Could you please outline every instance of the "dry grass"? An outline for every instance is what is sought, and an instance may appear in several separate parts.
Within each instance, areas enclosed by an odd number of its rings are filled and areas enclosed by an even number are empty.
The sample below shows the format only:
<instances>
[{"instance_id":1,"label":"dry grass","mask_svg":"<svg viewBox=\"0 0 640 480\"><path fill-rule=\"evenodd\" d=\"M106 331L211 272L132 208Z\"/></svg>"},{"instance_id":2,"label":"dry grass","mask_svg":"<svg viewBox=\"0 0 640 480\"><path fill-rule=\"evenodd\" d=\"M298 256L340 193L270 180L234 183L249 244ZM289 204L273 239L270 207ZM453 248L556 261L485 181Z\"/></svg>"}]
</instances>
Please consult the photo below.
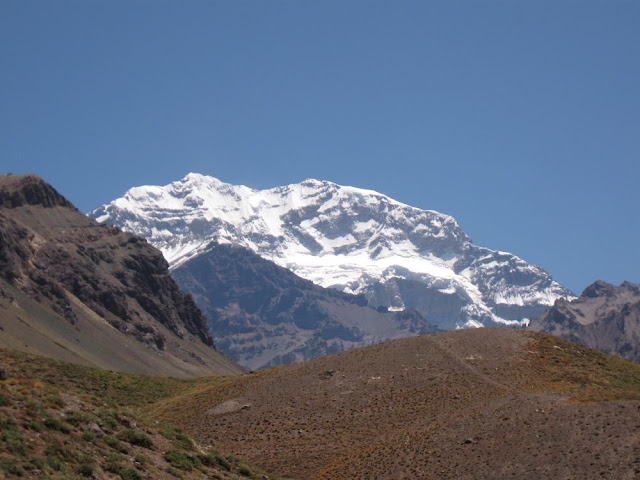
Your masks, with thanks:
<instances>
[{"instance_id":1,"label":"dry grass","mask_svg":"<svg viewBox=\"0 0 640 480\"><path fill-rule=\"evenodd\" d=\"M298 479L442 479L637 478L640 454L640 427L636 419L640 397L639 366L546 335L503 329L478 329L396 341L215 383L203 384L174 398L167 397L152 407L154 417L180 425L201 442L218 441L221 447L269 470Z\"/></svg>"},{"instance_id":2,"label":"dry grass","mask_svg":"<svg viewBox=\"0 0 640 480\"><path fill-rule=\"evenodd\" d=\"M566 394L574 401L583 402L602 402L620 400L640 400L640 365L552 336L533 333L527 333L533 340L528 352L531 359L531 379L527 386L528 390L536 392L554 392Z\"/></svg>"},{"instance_id":3,"label":"dry grass","mask_svg":"<svg viewBox=\"0 0 640 480\"><path fill-rule=\"evenodd\" d=\"M183 380L108 372L0 350L0 361L9 369L10 379L1 386L0 411L10 415L32 408L34 400L46 410L31 421L47 435L70 438L71 469L65 475L79 475L83 458L91 454L101 459L93 466L110 479L110 469L129 468L147 478L199 478L204 475L232 478L257 471L218 451L230 452L261 468L296 479L491 479L588 478L635 479L640 475L640 424L636 415L640 404L640 366L553 337L523 331L480 329L396 341L285 367L280 367L238 377ZM98 439L80 441L81 414L95 415L111 432ZM33 458L43 457L44 444L22 457L5 449L21 449L12 436L0 456L16 460L18 464L1 467L26 469ZM128 459L138 456L148 459L142 468L119 457L121 447L129 450ZM17 427L26 440L32 433L24 416ZM205 453L198 444L214 448ZM76 413L67 417L66 409Z\"/></svg>"}]
</instances>

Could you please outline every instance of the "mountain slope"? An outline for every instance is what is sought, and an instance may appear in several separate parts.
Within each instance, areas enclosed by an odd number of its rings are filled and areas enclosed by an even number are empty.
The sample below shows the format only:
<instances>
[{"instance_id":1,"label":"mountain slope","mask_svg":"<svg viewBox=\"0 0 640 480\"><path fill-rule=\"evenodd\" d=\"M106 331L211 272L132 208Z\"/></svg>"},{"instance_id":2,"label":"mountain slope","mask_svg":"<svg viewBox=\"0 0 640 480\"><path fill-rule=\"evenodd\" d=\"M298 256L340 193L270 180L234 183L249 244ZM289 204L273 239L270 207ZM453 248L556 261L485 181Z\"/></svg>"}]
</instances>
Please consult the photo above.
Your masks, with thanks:
<instances>
[{"instance_id":1,"label":"mountain slope","mask_svg":"<svg viewBox=\"0 0 640 480\"><path fill-rule=\"evenodd\" d=\"M640 362L640 285L625 282L617 287L602 281L598 281L585 289L581 296L573 301L559 300L550 308L541 315L531 320L530 326L532 330L541 331L565 338L636 362Z\"/></svg>"},{"instance_id":2,"label":"mountain slope","mask_svg":"<svg viewBox=\"0 0 640 480\"><path fill-rule=\"evenodd\" d=\"M190 296L183 294L169 274L168 266L161 253L142 239L113 227L103 226L82 214L53 188L37 176L0 175L0 344L75 362L128 371L182 376L239 373L242 369L214 349L206 321Z\"/></svg>"},{"instance_id":3,"label":"mountain slope","mask_svg":"<svg viewBox=\"0 0 640 480\"><path fill-rule=\"evenodd\" d=\"M217 441L219 446L259 466L296 479L495 479L588 478L635 479L640 472L640 435L638 413L640 406L640 366L549 335L515 329L485 329L464 330L403 339L234 378L223 384L210 385L176 399L161 400L151 410L154 417L180 425L201 442Z\"/></svg>"},{"instance_id":4,"label":"mountain slope","mask_svg":"<svg viewBox=\"0 0 640 480\"><path fill-rule=\"evenodd\" d=\"M147 406L161 399L172 398L207 383L225 381L220 378L178 379L166 377L153 377L102 370L11 350L0 348L0 364L3 374L0 384L0 478L78 480L84 478L107 480L211 479L230 480L264 478L260 472L248 467L233 456L223 454L210 445L199 445L174 426L150 420L146 413Z\"/></svg>"},{"instance_id":5,"label":"mountain slope","mask_svg":"<svg viewBox=\"0 0 640 480\"><path fill-rule=\"evenodd\" d=\"M264 190L226 184L214 178L190 173L183 179L163 187L149 186L132 188L123 197L93 211L90 215L99 221L115 225L144 237L162 251L173 268L196 256L214 241L242 246L316 284L364 295L371 307L385 306L398 310L407 308L419 311L427 320L441 328L449 329L461 326L496 325L517 325L523 319L541 312L559 297L572 297L571 293L552 279L549 274L511 254L476 246L451 216L408 206L376 192L315 180Z\"/></svg>"},{"instance_id":6,"label":"mountain slope","mask_svg":"<svg viewBox=\"0 0 640 480\"><path fill-rule=\"evenodd\" d=\"M227 244L221 245L213 243L196 257L181 264L173 270L173 276L183 289L192 295L207 317L212 330L215 334L214 341L216 345L245 367L253 369L303 360L381 341L432 332L432 326L417 312L382 312L367 306L365 298L318 286L244 248Z\"/></svg>"}]
</instances>

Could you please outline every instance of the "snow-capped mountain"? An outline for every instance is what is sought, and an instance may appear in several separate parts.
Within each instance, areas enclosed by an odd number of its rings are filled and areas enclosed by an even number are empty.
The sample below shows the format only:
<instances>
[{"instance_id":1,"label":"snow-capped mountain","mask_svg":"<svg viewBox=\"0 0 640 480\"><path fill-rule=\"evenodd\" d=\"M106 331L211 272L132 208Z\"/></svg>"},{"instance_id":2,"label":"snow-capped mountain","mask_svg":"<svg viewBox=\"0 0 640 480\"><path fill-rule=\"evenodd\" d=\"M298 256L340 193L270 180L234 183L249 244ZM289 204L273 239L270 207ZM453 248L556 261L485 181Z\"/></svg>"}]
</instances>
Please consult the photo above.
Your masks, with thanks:
<instances>
[{"instance_id":1,"label":"snow-capped mountain","mask_svg":"<svg viewBox=\"0 0 640 480\"><path fill-rule=\"evenodd\" d=\"M242 246L314 283L352 293L364 294L371 306L388 306L391 310L416 309L432 323L444 329L488 325L519 325L561 297L573 298L573 294L553 280L547 272L509 253L496 251L474 245L451 216L406 205L377 192L311 179L300 183L263 190L228 184L212 177L191 173L181 180L165 186L145 186L132 188L122 197L93 211L90 215L99 221L113 224L142 236L162 251L173 268L198 255L213 241Z\"/></svg>"}]
</instances>

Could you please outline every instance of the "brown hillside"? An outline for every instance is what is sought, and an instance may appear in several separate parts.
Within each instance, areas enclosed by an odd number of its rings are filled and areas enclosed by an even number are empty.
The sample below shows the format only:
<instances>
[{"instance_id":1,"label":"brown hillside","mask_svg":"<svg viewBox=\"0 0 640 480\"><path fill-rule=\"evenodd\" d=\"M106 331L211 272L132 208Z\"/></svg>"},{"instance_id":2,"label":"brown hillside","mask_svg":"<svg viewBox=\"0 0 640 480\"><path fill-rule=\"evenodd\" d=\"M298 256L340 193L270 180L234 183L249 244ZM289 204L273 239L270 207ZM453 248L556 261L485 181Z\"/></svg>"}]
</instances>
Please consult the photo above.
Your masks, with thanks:
<instances>
[{"instance_id":1,"label":"brown hillside","mask_svg":"<svg viewBox=\"0 0 640 480\"><path fill-rule=\"evenodd\" d=\"M180 425L203 443L213 443L261 467L296 479L495 479L585 478L631 479L640 477L640 366L543 334L503 329L474 329L404 339L218 382L158 403L152 410L157 418Z\"/></svg>"},{"instance_id":2,"label":"brown hillside","mask_svg":"<svg viewBox=\"0 0 640 480\"><path fill-rule=\"evenodd\" d=\"M185 376L240 373L241 368L214 349L206 321L190 296L184 294L169 275L168 266L161 253L142 239L113 227L102 226L81 213L52 187L37 176L0 175L0 345L88 365L139 373Z\"/></svg>"}]
</instances>

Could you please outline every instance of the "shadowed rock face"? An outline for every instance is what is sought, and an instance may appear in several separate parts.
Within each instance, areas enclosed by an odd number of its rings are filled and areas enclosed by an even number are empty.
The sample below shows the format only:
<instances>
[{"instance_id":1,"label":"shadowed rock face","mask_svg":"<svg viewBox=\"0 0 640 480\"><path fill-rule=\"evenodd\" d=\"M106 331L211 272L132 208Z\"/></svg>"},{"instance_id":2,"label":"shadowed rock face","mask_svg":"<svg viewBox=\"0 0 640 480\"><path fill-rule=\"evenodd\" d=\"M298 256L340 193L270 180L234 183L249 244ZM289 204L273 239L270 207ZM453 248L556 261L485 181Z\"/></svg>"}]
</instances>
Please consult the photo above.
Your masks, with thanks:
<instances>
[{"instance_id":1,"label":"shadowed rock face","mask_svg":"<svg viewBox=\"0 0 640 480\"><path fill-rule=\"evenodd\" d=\"M598 281L585 289L581 296L573 301L559 300L541 315L531 320L530 329L550 333L640 363L640 285L625 282L617 287L602 281Z\"/></svg>"},{"instance_id":2,"label":"shadowed rock face","mask_svg":"<svg viewBox=\"0 0 640 480\"><path fill-rule=\"evenodd\" d=\"M13 288L38 304L44 306L65 321L77 327L80 317L97 316L123 334L140 342L152 352L161 352L179 348L169 336L175 336L176 341L197 342L216 354L206 320L190 296L181 291L169 274L168 266L161 253L139 237L123 232L116 227L103 226L85 216L53 188L37 176L1 175L0 180L0 278L6 283L2 290L6 299L11 298ZM203 366L208 362L192 351L191 361ZM189 362L189 353L182 355Z\"/></svg>"},{"instance_id":3,"label":"shadowed rock face","mask_svg":"<svg viewBox=\"0 0 640 480\"><path fill-rule=\"evenodd\" d=\"M253 369L279 364L290 363L394 338L432 332L433 328L419 313L410 311L394 312L368 307L365 297L348 294L316 285L242 247L213 244L202 254L172 271L174 277L184 290L192 294L207 316L217 345L241 364Z\"/></svg>"}]
</instances>

